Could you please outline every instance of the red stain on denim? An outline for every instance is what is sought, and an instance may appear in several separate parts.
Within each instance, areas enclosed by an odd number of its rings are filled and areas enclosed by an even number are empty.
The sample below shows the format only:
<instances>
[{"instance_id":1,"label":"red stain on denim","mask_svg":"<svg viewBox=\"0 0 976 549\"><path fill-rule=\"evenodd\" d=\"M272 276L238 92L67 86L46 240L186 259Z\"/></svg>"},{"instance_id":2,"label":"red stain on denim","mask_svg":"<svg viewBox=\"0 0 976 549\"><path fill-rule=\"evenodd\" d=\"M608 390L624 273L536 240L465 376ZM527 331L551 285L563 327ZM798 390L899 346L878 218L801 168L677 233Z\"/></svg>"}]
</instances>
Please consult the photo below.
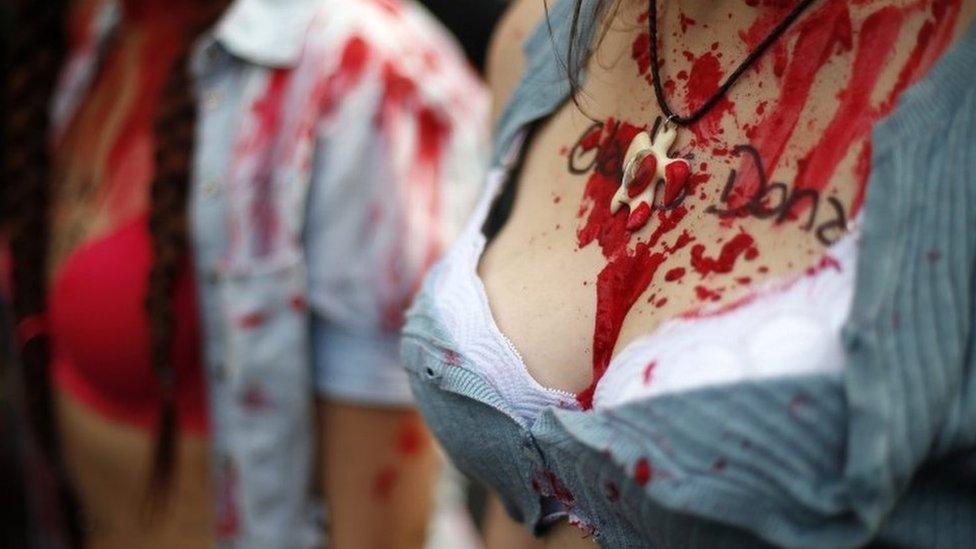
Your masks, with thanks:
<instances>
[{"instance_id":1,"label":"red stain on denim","mask_svg":"<svg viewBox=\"0 0 976 549\"><path fill-rule=\"evenodd\" d=\"M266 314L257 310L256 312L252 312L239 317L237 322L240 327L246 329L254 329L263 325L267 318Z\"/></svg>"},{"instance_id":2,"label":"red stain on denim","mask_svg":"<svg viewBox=\"0 0 976 549\"><path fill-rule=\"evenodd\" d=\"M643 486L649 483L653 477L653 469L647 458L639 458L634 466L634 480L638 485Z\"/></svg>"}]
</instances>

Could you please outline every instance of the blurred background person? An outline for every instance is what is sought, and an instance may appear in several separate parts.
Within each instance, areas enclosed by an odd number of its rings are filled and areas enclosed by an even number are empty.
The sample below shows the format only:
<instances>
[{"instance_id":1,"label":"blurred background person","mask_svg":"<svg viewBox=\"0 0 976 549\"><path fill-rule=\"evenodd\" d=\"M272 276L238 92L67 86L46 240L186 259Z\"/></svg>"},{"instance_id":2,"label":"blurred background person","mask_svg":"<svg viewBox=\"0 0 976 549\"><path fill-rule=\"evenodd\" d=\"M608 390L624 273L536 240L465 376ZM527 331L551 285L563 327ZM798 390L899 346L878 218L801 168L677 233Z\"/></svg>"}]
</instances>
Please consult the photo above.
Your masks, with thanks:
<instances>
[{"instance_id":1,"label":"blurred background person","mask_svg":"<svg viewBox=\"0 0 976 549\"><path fill-rule=\"evenodd\" d=\"M327 503L330 543L338 547L419 547L423 543L436 467L433 444L413 408L397 352L397 328L423 273L449 240L480 184L486 102L485 91L446 32L412 2L389 0L239 0L233 1L79 0L16 3L5 131L3 218L13 260L9 296L32 429L79 512L85 545L93 547L301 547L319 543L310 494L314 476ZM313 472L316 432L321 468Z\"/></svg>"}]
</instances>

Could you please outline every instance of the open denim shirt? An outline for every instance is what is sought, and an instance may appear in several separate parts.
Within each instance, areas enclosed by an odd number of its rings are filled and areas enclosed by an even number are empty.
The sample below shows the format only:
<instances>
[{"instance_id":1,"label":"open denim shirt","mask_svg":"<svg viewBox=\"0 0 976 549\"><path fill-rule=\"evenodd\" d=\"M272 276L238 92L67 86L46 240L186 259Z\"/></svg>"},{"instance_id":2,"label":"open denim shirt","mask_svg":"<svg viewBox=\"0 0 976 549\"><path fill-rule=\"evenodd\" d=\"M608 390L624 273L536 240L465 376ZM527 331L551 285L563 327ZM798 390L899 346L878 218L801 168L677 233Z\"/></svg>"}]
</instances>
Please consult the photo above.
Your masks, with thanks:
<instances>
[{"instance_id":1,"label":"open denim shirt","mask_svg":"<svg viewBox=\"0 0 976 549\"><path fill-rule=\"evenodd\" d=\"M401 379L397 331L405 308L427 268L453 234L477 193L485 164L487 93L446 32L414 4L365 0L235 0L214 28L197 43L191 63L199 103L189 209L210 402L219 542L228 546L289 549L319 544L312 501L314 372L338 361L346 367L391 371ZM52 109L56 133L67 124L92 81L108 37L119 19L117 4L106 0L92 18L87 33L71 50ZM403 404L411 399L405 378L382 397L321 388L327 395L368 404Z\"/></svg>"},{"instance_id":2,"label":"open denim shirt","mask_svg":"<svg viewBox=\"0 0 976 549\"><path fill-rule=\"evenodd\" d=\"M402 346L418 405L459 469L495 488L510 514L538 533L545 527L548 510L555 500L591 529L605 547L754 547L769 544L806 547L852 547L871 543L918 547L971 547L976 541L976 360L974 327L976 270L976 29L971 29L921 82L904 92L894 113L874 127L871 180L865 204L853 308L842 335L847 360L842 378L816 375L740 383L635 400L615 407L584 411L549 407L533 422L518 418L488 380L466 366L465 352L446 329L431 282L425 284L408 315ZM525 44L526 70L495 131L493 166L510 166L524 129L558 109L570 96L561 53L566 51L573 1L563 0L550 6L549 26L542 22ZM595 0L583 1L582 43L593 33ZM647 459L657 473L646 485L633 481L637 461ZM800 412L789 407L796 394L807 404ZM721 473L711 466L722 458ZM440 264L427 277L436 279Z\"/></svg>"}]
</instances>

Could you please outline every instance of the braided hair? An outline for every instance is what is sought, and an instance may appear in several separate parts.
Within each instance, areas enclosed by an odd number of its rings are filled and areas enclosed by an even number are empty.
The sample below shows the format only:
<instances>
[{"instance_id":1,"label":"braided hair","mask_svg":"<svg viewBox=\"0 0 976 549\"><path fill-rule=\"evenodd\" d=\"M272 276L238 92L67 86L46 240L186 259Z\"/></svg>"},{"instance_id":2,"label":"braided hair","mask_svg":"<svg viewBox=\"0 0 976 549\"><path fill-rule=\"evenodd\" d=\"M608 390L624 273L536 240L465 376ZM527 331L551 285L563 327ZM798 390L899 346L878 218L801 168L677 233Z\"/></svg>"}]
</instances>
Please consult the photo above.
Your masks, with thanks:
<instances>
[{"instance_id":1,"label":"braided hair","mask_svg":"<svg viewBox=\"0 0 976 549\"><path fill-rule=\"evenodd\" d=\"M4 228L8 232L12 262L13 312L17 326L36 325L45 313L47 294L47 262L49 250L49 208L53 169L49 142L50 126L49 106L66 52L65 32L68 0L48 0L41 2L14 0L15 22L7 68L9 76L4 96L3 140L4 144L0 193ZM204 18L190 29L166 81L154 117L155 170L150 189L149 224L152 257L145 306L149 321L151 365L158 382L161 400L153 467L148 483L150 498L160 502L159 495L167 493L175 462L177 419L175 389L178 382L171 360L174 331L173 292L188 252L186 207L194 138L196 106L187 65L194 38L215 20L224 3L216 1L212 16ZM18 355L23 372L27 416L40 448L63 479L56 420L53 410L48 338L44 330L21 330Z\"/></svg>"}]
</instances>

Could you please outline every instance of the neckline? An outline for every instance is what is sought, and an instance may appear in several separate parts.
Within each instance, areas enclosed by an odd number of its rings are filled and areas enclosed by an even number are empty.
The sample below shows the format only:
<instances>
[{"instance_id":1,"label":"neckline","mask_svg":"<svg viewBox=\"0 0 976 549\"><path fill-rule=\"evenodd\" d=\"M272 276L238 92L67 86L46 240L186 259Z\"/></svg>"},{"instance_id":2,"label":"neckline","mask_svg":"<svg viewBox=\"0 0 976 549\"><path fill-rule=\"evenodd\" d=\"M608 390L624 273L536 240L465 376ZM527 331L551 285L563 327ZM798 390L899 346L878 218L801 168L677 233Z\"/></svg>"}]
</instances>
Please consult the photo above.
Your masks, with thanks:
<instances>
[{"instance_id":1,"label":"neckline","mask_svg":"<svg viewBox=\"0 0 976 549\"><path fill-rule=\"evenodd\" d=\"M570 399L577 409L582 409L578 401L578 394L568 390L550 387L539 382L529 371L522 355L515 344L498 326L492 309L489 297L482 278L479 272L480 263L488 240L481 231L480 226L476 226L474 234L476 240L474 244L471 265L469 265L473 281L476 288L478 297L492 337L505 345L515 357L519 369L526 379L530 381L533 388L563 399ZM488 205L493 201L494 196Z\"/></svg>"},{"instance_id":2,"label":"neckline","mask_svg":"<svg viewBox=\"0 0 976 549\"><path fill-rule=\"evenodd\" d=\"M486 287L479 271L481 262L488 240L481 228L487 215L498 196L499 192L511 175L511 166L504 165L495 168L497 176L489 182L490 187L485 189L485 199L480 211L468 228L473 231L474 243L471 256L470 272L492 338L504 344L514 356L521 374L528 380L533 388L562 399L569 398L577 410L584 410L578 399L579 393L544 385L531 374L520 351L511 339L501 330L496 321ZM685 316L691 310L668 317L660 321L655 328L634 338L612 354L603 377L624 357L628 356L636 348L661 334L676 322L693 322L699 318L706 318L711 315L706 314L700 317L695 315ZM793 273L788 273L768 279L754 289L716 308L715 314L726 314L736 309L727 310L728 305L749 302L752 298L765 295L777 287L788 286L805 275L806 271L801 269ZM858 216L848 222L848 231L821 254L819 259L832 255L832 251L861 232L863 216ZM601 379L593 386L594 392L599 388ZM707 307L701 312L709 313Z\"/></svg>"}]
</instances>

